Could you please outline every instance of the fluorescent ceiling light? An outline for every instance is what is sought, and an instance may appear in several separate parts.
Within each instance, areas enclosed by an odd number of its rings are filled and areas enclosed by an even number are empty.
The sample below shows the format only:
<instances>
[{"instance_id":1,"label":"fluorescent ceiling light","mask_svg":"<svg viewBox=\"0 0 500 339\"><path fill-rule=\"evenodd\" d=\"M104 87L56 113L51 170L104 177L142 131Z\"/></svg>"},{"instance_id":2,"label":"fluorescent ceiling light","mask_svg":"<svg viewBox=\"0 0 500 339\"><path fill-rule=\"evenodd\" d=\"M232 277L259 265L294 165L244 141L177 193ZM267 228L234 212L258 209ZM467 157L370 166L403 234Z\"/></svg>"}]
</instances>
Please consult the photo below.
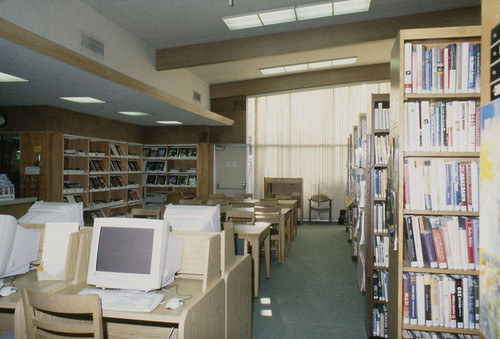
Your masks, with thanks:
<instances>
[{"instance_id":1,"label":"fluorescent ceiling light","mask_svg":"<svg viewBox=\"0 0 500 339\"><path fill-rule=\"evenodd\" d=\"M260 70L262 74L267 75L275 74L284 73L285 71L284 67L280 66L278 67L277 67L261 69Z\"/></svg>"},{"instance_id":2,"label":"fluorescent ceiling light","mask_svg":"<svg viewBox=\"0 0 500 339\"><path fill-rule=\"evenodd\" d=\"M117 112L124 115L133 116L147 116L151 115L151 114L143 112L129 111L119 111Z\"/></svg>"},{"instance_id":3,"label":"fluorescent ceiling light","mask_svg":"<svg viewBox=\"0 0 500 339\"><path fill-rule=\"evenodd\" d=\"M226 17L222 18L224 22L230 30L236 30L249 28L262 26L262 23L256 13L252 14L247 14L239 16Z\"/></svg>"},{"instance_id":4,"label":"fluorescent ceiling light","mask_svg":"<svg viewBox=\"0 0 500 339\"><path fill-rule=\"evenodd\" d=\"M332 16L333 14L333 6L331 2L326 3L320 3L309 5L301 6L297 6L295 10L296 10L297 20L305 20L318 18Z\"/></svg>"},{"instance_id":5,"label":"fluorescent ceiling light","mask_svg":"<svg viewBox=\"0 0 500 339\"><path fill-rule=\"evenodd\" d=\"M347 58L332 60L332 66L340 66L353 64L357 62L357 57L349 57L351 58Z\"/></svg>"},{"instance_id":6,"label":"fluorescent ceiling light","mask_svg":"<svg viewBox=\"0 0 500 339\"><path fill-rule=\"evenodd\" d=\"M0 72L0 82L28 82L28 80L18 77L4 73Z\"/></svg>"},{"instance_id":7,"label":"fluorescent ceiling light","mask_svg":"<svg viewBox=\"0 0 500 339\"><path fill-rule=\"evenodd\" d=\"M61 99L77 103L105 103L105 101L104 101L90 97L58 97Z\"/></svg>"},{"instance_id":8,"label":"fluorescent ceiling light","mask_svg":"<svg viewBox=\"0 0 500 339\"><path fill-rule=\"evenodd\" d=\"M160 124L171 125L176 125L183 124L182 122L176 121L155 121Z\"/></svg>"},{"instance_id":9,"label":"fluorescent ceiling light","mask_svg":"<svg viewBox=\"0 0 500 339\"><path fill-rule=\"evenodd\" d=\"M348 1L334 2L334 15L341 15L354 13L368 11L370 6L371 0L350 0Z\"/></svg>"},{"instance_id":10,"label":"fluorescent ceiling light","mask_svg":"<svg viewBox=\"0 0 500 339\"><path fill-rule=\"evenodd\" d=\"M310 63L308 64L309 68L309 69L313 69L326 68L332 67L332 61L330 60L326 61L322 61Z\"/></svg>"},{"instance_id":11,"label":"fluorescent ceiling light","mask_svg":"<svg viewBox=\"0 0 500 339\"><path fill-rule=\"evenodd\" d=\"M285 8L281 9L263 12L259 12L258 15L260 19L264 25L269 25L289 22L296 21L296 18L294 8Z\"/></svg>"},{"instance_id":12,"label":"fluorescent ceiling light","mask_svg":"<svg viewBox=\"0 0 500 339\"><path fill-rule=\"evenodd\" d=\"M288 72L294 72L306 70L308 69L308 65L306 64L299 64L295 65L292 65L284 66L285 71Z\"/></svg>"}]
</instances>

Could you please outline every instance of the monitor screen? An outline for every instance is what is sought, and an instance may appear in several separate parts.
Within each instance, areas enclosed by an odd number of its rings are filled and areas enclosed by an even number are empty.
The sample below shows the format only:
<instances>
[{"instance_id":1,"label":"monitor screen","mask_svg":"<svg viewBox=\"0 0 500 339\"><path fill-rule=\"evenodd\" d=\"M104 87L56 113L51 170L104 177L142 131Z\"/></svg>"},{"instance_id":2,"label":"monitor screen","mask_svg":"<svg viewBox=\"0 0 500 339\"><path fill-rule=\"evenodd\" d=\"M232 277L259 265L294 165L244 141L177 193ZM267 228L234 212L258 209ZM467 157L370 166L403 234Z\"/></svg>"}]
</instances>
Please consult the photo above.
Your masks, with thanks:
<instances>
[{"instance_id":1,"label":"monitor screen","mask_svg":"<svg viewBox=\"0 0 500 339\"><path fill-rule=\"evenodd\" d=\"M126 273L151 274L153 248L154 230L145 228L101 227L98 249L98 253L96 267L96 271L119 272Z\"/></svg>"},{"instance_id":2,"label":"monitor screen","mask_svg":"<svg viewBox=\"0 0 500 339\"><path fill-rule=\"evenodd\" d=\"M87 279L87 283L100 287L139 290L149 290L158 289L173 281L174 274L180 269L180 254L182 250L182 242L172 235L168 223L163 220L132 218L98 218L94 220L94 224Z\"/></svg>"}]
</instances>

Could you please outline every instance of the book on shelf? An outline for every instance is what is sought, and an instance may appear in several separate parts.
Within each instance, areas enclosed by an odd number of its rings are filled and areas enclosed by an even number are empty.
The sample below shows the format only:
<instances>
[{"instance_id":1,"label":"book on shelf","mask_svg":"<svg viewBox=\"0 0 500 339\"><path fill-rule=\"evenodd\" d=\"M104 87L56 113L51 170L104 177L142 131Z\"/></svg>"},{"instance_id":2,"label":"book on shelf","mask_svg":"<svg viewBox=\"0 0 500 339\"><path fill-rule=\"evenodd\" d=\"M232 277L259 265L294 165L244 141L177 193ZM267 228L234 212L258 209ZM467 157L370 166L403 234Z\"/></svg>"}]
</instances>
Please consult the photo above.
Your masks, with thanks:
<instances>
[{"instance_id":1,"label":"book on shelf","mask_svg":"<svg viewBox=\"0 0 500 339\"><path fill-rule=\"evenodd\" d=\"M375 136L374 139L375 155L374 153L375 161L375 165L387 165L388 161L390 140L388 135L383 135L385 136Z\"/></svg>"},{"instance_id":2,"label":"book on shelf","mask_svg":"<svg viewBox=\"0 0 500 339\"><path fill-rule=\"evenodd\" d=\"M166 179L166 175L158 175L158 177L156 183L158 185L165 185Z\"/></svg>"},{"instance_id":3,"label":"book on shelf","mask_svg":"<svg viewBox=\"0 0 500 339\"><path fill-rule=\"evenodd\" d=\"M151 152L151 148L147 147L146 147L144 148L143 149L143 157L150 157Z\"/></svg>"},{"instance_id":4,"label":"book on shelf","mask_svg":"<svg viewBox=\"0 0 500 339\"><path fill-rule=\"evenodd\" d=\"M404 191L404 203L405 209L439 211L462 211L479 212L479 164L478 160L463 161L439 159L424 160L426 159L405 158L403 168L405 180Z\"/></svg>"},{"instance_id":5,"label":"book on shelf","mask_svg":"<svg viewBox=\"0 0 500 339\"><path fill-rule=\"evenodd\" d=\"M373 245L374 266L379 267L389 267L389 237L385 236L377 236L372 237L374 238Z\"/></svg>"},{"instance_id":6,"label":"book on shelf","mask_svg":"<svg viewBox=\"0 0 500 339\"><path fill-rule=\"evenodd\" d=\"M176 185L178 184L178 180L179 176L177 175L169 175L168 180L168 184L171 185Z\"/></svg>"},{"instance_id":7,"label":"book on shelf","mask_svg":"<svg viewBox=\"0 0 500 339\"><path fill-rule=\"evenodd\" d=\"M180 157L187 157L188 155L188 149L184 147L180 147L179 150L179 152L177 156Z\"/></svg>"},{"instance_id":8,"label":"book on shelf","mask_svg":"<svg viewBox=\"0 0 500 339\"><path fill-rule=\"evenodd\" d=\"M168 150L168 157L175 157L179 156L179 148L177 147L169 147Z\"/></svg>"},{"instance_id":9,"label":"book on shelf","mask_svg":"<svg viewBox=\"0 0 500 339\"><path fill-rule=\"evenodd\" d=\"M404 93L480 93L481 87L481 52L480 43L471 43L467 42L457 43L452 43L443 48L434 48L428 47L422 44L414 44L407 41L404 45Z\"/></svg>"},{"instance_id":10,"label":"book on shelf","mask_svg":"<svg viewBox=\"0 0 500 339\"><path fill-rule=\"evenodd\" d=\"M386 193L388 181L387 169L374 169L374 198L381 198L385 199L386 197Z\"/></svg>"},{"instance_id":11,"label":"book on shelf","mask_svg":"<svg viewBox=\"0 0 500 339\"><path fill-rule=\"evenodd\" d=\"M187 152L187 156L190 157L196 157L197 155L197 148L189 148Z\"/></svg>"},{"instance_id":12,"label":"book on shelf","mask_svg":"<svg viewBox=\"0 0 500 339\"><path fill-rule=\"evenodd\" d=\"M374 228L374 232L381 233L387 232L388 230L386 222L385 211L385 203L383 202L381 203L375 203L373 206L373 217L374 225L373 223Z\"/></svg>"},{"instance_id":13,"label":"book on shelf","mask_svg":"<svg viewBox=\"0 0 500 339\"><path fill-rule=\"evenodd\" d=\"M197 184L197 176L195 175L190 175L188 179L188 182L190 186L196 186Z\"/></svg>"},{"instance_id":14,"label":"book on shelf","mask_svg":"<svg viewBox=\"0 0 500 339\"><path fill-rule=\"evenodd\" d=\"M154 185L156 184L157 176L158 175L148 175L147 177L146 184L149 185Z\"/></svg>"},{"instance_id":15,"label":"book on shelf","mask_svg":"<svg viewBox=\"0 0 500 339\"><path fill-rule=\"evenodd\" d=\"M159 147L157 151L157 152L156 156L159 157L163 157L161 158L165 157L166 153L166 148L164 147Z\"/></svg>"},{"instance_id":16,"label":"book on shelf","mask_svg":"<svg viewBox=\"0 0 500 339\"><path fill-rule=\"evenodd\" d=\"M465 101L445 101L433 102L425 101L408 101L404 103L404 150L411 152L480 152L480 135L481 113L479 103L473 100Z\"/></svg>"},{"instance_id":17,"label":"book on shelf","mask_svg":"<svg viewBox=\"0 0 500 339\"><path fill-rule=\"evenodd\" d=\"M128 162L129 170L130 171L140 171L140 168L137 161L130 161Z\"/></svg>"},{"instance_id":18,"label":"book on shelf","mask_svg":"<svg viewBox=\"0 0 500 339\"><path fill-rule=\"evenodd\" d=\"M179 185L189 185L189 176L187 175L179 175L178 184Z\"/></svg>"},{"instance_id":19,"label":"book on shelf","mask_svg":"<svg viewBox=\"0 0 500 339\"><path fill-rule=\"evenodd\" d=\"M373 310L372 320L373 324L372 332L372 336L375 337L387 338L388 336L387 328L388 316L387 309L387 305L376 305Z\"/></svg>"},{"instance_id":20,"label":"book on shelf","mask_svg":"<svg viewBox=\"0 0 500 339\"><path fill-rule=\"evenodd\" d=\"M388 283L389 279L388 270L377 269L373 271L373 300L380 301L388 301Z\"/></svg>"},{"instance_id":21,"label":"book on shelf","mask_svg":"<svg viewBox=\"0 0 500 339\"><path fill-rule=\"evenodd\" d=\"M378 102L376 107L374 109L374 119L373 117L374 125L374 129L375 131L380 130L389 130L390 128L390 109L388 108L383 108L383 104L382 102Z\"/></svg>"}]
</instances>

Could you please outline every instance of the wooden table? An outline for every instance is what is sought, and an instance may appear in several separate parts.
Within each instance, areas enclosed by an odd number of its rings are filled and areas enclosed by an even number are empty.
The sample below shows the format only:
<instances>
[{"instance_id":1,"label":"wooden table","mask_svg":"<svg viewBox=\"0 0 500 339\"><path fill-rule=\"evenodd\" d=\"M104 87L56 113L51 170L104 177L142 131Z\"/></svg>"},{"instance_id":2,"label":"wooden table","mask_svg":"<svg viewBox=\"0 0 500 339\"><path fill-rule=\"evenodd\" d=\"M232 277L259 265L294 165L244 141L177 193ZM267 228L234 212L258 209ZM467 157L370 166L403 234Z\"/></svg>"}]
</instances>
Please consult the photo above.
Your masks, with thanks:
<instances>
[{"instance_id":1,"label":"wooden table","mask_svg":"<svg viewBox=\"0 0 500 339\"><path fill-rule=\"evenodd\" d=\"M234 223L234 228L236 237L245 240L245 245L244 254L248 254L248 249L247 240L252 248L252 257L254 269L253 277L254 279L254 297L258 297L259 285L259 273L260 251L260 244L264 242L265 251L266 273L267 278L270 278L270 223L262 222L257 222L254 224Z\"/></svg>"},{"instance_id":2,"label":"wooden table","mask_svg":"<svg viewBox=\"0 0 500 339\"><path fill-rule=\"evenodd\" d=\"M288 233L288 251L292 250L291 249L291 220L292 208L283 208L282 206L281 210L280 221L278 229L280 240L281 245L280 262L285 262L285 234ZM254 211L254 207L234 207L233 210Z\"/></svg>"}]
</instances>

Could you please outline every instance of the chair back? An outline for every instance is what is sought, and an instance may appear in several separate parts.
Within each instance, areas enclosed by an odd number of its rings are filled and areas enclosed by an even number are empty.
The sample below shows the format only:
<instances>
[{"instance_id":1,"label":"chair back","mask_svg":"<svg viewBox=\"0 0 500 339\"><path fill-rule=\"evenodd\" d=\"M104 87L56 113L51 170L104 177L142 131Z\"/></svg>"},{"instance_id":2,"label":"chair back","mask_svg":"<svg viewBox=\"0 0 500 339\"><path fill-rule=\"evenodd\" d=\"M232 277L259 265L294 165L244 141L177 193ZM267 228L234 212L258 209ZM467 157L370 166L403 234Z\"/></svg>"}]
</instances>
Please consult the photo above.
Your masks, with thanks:
<instances>
[{"instance_id":1,"label":"chair back","mask_svg":"<svg viewBox=\"0 0 500 339\"><path fill-rule=\"evenodd\" d=\"M278 201L275 199L261 199L255 203L255 206L270 207L274 207L278 206Z\"/></svg>"},{"instance_id":2,"label":"chair back","mask_svg":"<svg viewBox=\"0 0 500 339\"><path fill-rule=\"evenodd\" d=\"M226 194L210 194L208 198L211 199L224 199L226 198Z\"/></svg>"},{"instance_id":3,"label":"chair back","mask_svg":"<svg viewBox=\"0 0 500 339\"><path fill-rule=\"evenodd\" d=\"M292 200L293 198L292 194L276 194L274 195L275 199L282 200Z\"/></svg>"},{"instance_id":4,"label":"chair back","mask_svg":"<svg viewBox=\"0 0 500 339\"><path fill-rule=\"evenodd\" d=\"M272 224L278 224L280 221L281 211L281 207L272 207L260 206L256 206L254 207L255 217L255 221L258 222L268 222Z\"/></svg>"},{"instance_id":5,"label":"chair back","mask_svg":"<svg viewBox=\"0 0 500 339\"><path fill-rule=\"evenodd\" d=\"M253 199L253 194L249 193L242 193L244 194L240 194L236 196L235 197L235 198L242 199Z\"/></svg>"},{"instance_id":6,"label":"chair back","mask_svg":"<svg viewBox=\"0 0 500 339\"><path fill-rule=\"evenodd\" d=\"M139 218L156 219L160 219L161 217L161 209L147 209L133 208L131 211L131 217L134 218Z\"/></svg>"},{"instance_id":7,"label":"chair back","mask_svg":"<svg viewBox=\"0 0 500 339\"><path fill-rule=\"evenodd\" d=\"M179 205L202 205L202 202L204 202L200 199L180 199L179 201Z\"/></svg>"},{"instance_id":8,"label":"chair back","mask_svg":"<svg viewBox=\"0 0 500 339\"><path fill-rule=\"evenodd\" d=\"M252 211L247 211L235 210L231 209L226 212L226 222L251 222L253 225L255 222L255 213Z\"/></svg>"},{"instance_id":9,"label":"chair back","mask_svg":"<svg viewBox=\"0 0 500 339\"><path fill-rule=\"evenodd\" d=\"M322 194L317 194L312 196L311 196L310 200L319 204L323 202L328 202L332 200L327 196Z\"/></svg>"},{"instance_id":10,"label":"chair back","mask_svg":"<svg viewBox=\"0 0 500 339\"><path fill-rule=\"evenodd\" d=\"M22 297L27 327L29 338L62 338L56 334L74 335L75 337L87 334L99 339L103 337L102 312L100 298L96 295L62 295L39 292L27 289L22 289ZM82 319L84 317L75 317L75 315L91 315L88 320Z\"/></svg>"},{"instance_id":11,"label":"chair back","mask_svg":"<svg viewBox=\"0 0 500 339\"><path fill-rule=\"evenodd\" d=\"M208 199L206 205L210 206L214 206L218 205L223 206L227 206L231 203L230 202L229 200L221 199Z\"/></svg>"}]
</instances>

